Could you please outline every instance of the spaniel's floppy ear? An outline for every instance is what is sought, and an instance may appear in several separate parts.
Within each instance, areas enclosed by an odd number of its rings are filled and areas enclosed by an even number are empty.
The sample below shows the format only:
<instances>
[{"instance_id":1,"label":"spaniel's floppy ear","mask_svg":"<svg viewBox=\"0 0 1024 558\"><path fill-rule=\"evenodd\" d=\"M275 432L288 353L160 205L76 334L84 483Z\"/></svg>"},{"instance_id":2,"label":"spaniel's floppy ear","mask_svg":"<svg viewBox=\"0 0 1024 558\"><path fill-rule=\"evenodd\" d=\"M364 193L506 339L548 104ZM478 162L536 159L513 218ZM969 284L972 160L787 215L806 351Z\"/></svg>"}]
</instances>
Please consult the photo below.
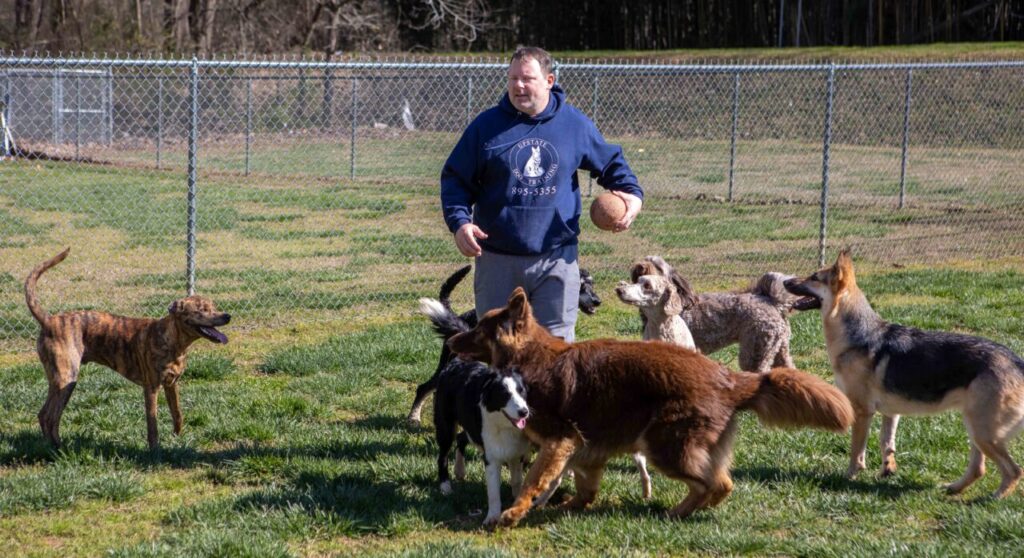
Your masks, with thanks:
<instances>
[{"instance_id":1,"label":"spaniel's floppy ear","mask_svg":"<svg viewBox=\"0 0 1024 558\"><path fill-rule=\"evenodd\" d=\"M686 279L681 276L678 272L672 270L670 277L671 282L680 298L681 307L680 312L693 306L697 302L697 298L696 294Z\"/></svg>"},{"instance_id":2,"label":"spaniel's floppy ear","mask_svg":"<svg viewBox=\"0 0 1024 558\"><path fill-rule=\"evenodd\" d=\"M671 284L666 284L665 292L663 296L664 303L663 310L666 316L672 316L681 314L686 307L682 298L676 288Z\"/></svg>"},{"instance_id":3,"label":"spaniel's floppy ear","mask_svg":"<svg viewBox=\"0 0 1024 558\"><path fill-rule=\"evenodd\" d=\"M630 272L631 283L636 283L639 278L648 273L645 273L647 264L644 262L637 262L632 265Z\"/></svg>"}]
</instances>

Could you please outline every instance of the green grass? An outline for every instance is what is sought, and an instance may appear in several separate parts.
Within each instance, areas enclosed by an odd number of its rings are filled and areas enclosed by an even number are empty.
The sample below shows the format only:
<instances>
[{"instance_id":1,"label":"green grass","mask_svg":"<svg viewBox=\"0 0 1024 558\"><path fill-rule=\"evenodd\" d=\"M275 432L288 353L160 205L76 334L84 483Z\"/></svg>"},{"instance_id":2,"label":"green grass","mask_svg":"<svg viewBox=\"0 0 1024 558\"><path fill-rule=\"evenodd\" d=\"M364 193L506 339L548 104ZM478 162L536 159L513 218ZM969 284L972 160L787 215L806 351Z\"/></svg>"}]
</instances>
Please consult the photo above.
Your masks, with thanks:
<instances>
[{"instance_id":1,"label":"green grass","mask_svg":"<svg viewBox=\"0 0 1024 558\"><path fill-rule=\"evenodd\" d=\"M1024 552L1024 498L1019 493L997 503L984 497L999 484L994 468L962 497L945 497L938 484L958 477L966 465L966 435L957 414L905 418L899 429L898 475L884 480L873 476L878 466L876 419L869 447L869 469L853 482L843 479L849 437L819 432L768 430L747 415L741 420L734 461L735 492L720 507L680 522L667 519L664 513L685 495L685 487L655 472L653 501L641 501L638 475L628 457L612 460L593 509L570 514L553 509L534 510L519 529L492 534L478 528L487 500L479 454L473 451L466 478L448 498L437 491L434 438L429 426L409 427L404 420L415 386L433 371L440 345L423 318L411 318L309 341L293 340L241 361L220 347L198 346L181 381L186 430L175 438L162 397L159 419L162 451L147 450L140 389L100 366L86 365L61 427L66 447L55 453L42 441L34 417L47 389L37 362L0 367L0 532L8 555L46 555L55 547L74 555L183 556L401 555L405 556L626 555L1013 556ZM1024 353L1024 329L1019 318L1024 280L1021 272L934 268L861 273L858 281L882 316L908 324L983 334ZM597 278L606 302L595 316L580 318L579 337L639 338L640 324L634 311L612 299L609 276ZM819 316L814 312L793 316L793 347L798 366L830 379ZM735 366L735 348L712 356ZM1020 460L1024 447L1018 441L1012 450Z\"/></svg>"}]
</instances>

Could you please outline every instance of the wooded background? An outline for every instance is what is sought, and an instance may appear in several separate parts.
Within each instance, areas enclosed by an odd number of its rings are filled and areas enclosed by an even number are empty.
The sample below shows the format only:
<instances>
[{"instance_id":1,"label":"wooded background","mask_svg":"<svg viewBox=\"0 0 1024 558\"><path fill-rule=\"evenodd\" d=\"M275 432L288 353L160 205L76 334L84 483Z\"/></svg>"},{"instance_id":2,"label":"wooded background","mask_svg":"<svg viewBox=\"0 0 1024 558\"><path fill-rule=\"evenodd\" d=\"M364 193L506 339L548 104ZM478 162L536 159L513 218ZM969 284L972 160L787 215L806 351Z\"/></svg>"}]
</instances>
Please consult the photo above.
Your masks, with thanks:
<instances>
[{"instance_id":1,"label":"wooded background","mask_svg":"<svg viewBox=\"0 0 1024 558\"><path fill-rule=\"evenodd\" d=\"M847 45L895 45L943 42L1024 40L1024 0L578 0L570 3L543 0L10 0L0 3L0 48L17 51L197 54L335 53L370 52L508 51L519 44L539 44L551 50L634 50L696 48Z\"/></svg>"}]
</instances>

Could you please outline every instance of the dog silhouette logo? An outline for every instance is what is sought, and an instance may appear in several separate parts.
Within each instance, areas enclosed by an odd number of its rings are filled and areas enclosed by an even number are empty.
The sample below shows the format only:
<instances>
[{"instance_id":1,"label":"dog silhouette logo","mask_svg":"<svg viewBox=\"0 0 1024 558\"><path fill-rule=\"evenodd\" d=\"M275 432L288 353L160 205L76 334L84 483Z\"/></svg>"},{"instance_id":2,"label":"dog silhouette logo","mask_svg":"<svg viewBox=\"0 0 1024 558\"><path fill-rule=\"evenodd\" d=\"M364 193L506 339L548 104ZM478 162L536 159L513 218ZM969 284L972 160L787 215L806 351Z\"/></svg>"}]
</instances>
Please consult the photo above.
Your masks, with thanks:
<instances>
[{"instance_id":1,"label":"dog silhouette logo","mask_svg":"<svg viewBox=\"0 0 1024 558\"><path fill-rule=\"evenodd\" d=\"M509 157L509 166L511 172L522 185L535 188L547 184L555 175L558 169L559 160L557 151L553 145L545 140L537 138L531 138L520 141L511 151Z\"/></svg>"},{"instance_id":2,"label":"dog silhouette logo","mask_svg":"<svg viewBox=\"0 0 1024 558\"><path fill-rule=\"evenodd\" d=\"M541 155L539 146L531 146L531 155L524 167L523 171L523 175L528 178L536 178L542 176L544 173L544 169L541 165Z\"/></svg>"}]
</instances>

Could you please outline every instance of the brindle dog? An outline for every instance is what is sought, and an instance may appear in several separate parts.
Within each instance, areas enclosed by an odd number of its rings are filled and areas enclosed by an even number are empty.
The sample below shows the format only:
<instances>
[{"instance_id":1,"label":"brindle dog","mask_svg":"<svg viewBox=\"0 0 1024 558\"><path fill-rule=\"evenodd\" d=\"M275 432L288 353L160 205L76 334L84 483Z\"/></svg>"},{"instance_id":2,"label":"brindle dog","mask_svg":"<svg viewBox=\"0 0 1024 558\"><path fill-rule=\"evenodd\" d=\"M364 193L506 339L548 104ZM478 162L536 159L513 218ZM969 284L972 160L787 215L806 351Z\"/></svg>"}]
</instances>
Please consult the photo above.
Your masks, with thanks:
<instances>
[{"instance_id":1,"label":"brindle dog","mask_svg":"<svg viewBox=\"0 0 1024 558\"><path fill-rule=\"evenodd\" d=\"M154 449L158 444L157 417L157 392L162 385L172 417L175 434L180 434L183 422L179 404L178 380L186 365L186 350L197 339L204 338L216 343L227 343L227 337L215 328L229 322L231 315L217 311L213 302L203 296L191 296L175 301L170 305L168 315L160 319L123 317L99 311L77 311L50 315L40 305L36 295L36 284L41 274L66 259L69 249L38 265L29 275L25 283L25 296L29 310L42 327L36 345L49 385L48 396L38 415L43 434L56 447L60 447L59 425L62 414L77 383L81 363L94 362L107 366L143 388L144 392L149 448Z\"/></svg>"}]
</instances>

